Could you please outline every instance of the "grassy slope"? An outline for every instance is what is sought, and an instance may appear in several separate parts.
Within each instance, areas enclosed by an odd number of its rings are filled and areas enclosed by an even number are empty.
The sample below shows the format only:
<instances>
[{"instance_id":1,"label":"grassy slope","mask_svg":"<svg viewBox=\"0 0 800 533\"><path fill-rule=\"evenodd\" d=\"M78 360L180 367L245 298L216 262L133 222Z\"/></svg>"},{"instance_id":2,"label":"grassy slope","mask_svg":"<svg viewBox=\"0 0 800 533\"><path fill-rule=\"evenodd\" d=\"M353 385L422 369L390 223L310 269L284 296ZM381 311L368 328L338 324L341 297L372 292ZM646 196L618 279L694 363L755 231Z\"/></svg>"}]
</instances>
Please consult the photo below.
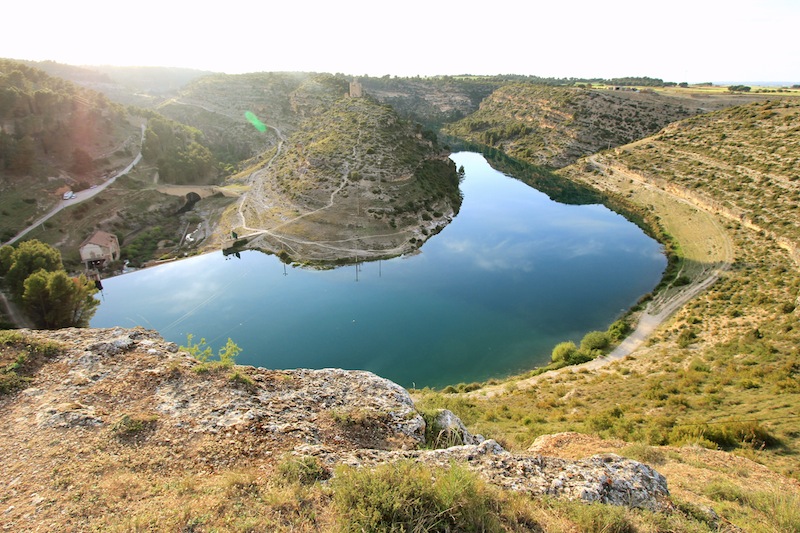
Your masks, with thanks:
<instances>
[{"instance_id":1,"label":"grassy slope","mask_svg":"<svg viewBox=\"0 0 800 533\"><path fill-rule=\"evenodd\" d=\"M490 398L461 394L421 393L421 404L450 407L473 429L521 450L527 448L537 436L562 431L577 431L649 445L695 445L726 450L761 463L786 476L800 479L800 418L800 331L797 306L800 289L800 269L786 248L797 250L797 162L800 151L796 133L800 120L795 103L752 104L691 119L670 127L655 137L583 161L562 171L565 175L652 210L667 232L678 238L681 249L695 255L707 248L702 231L686 231L693 214L680 218L670 217L671 206L690 204L703 209L704 216L714 216L734 245L735 262L717 283L679 311L633 356L594 372L559 372L543 376L534 389L516 390L515 380L507 381L505 394ZM670 482L701 495L721 484L738 493L750 491L748 476L732 459L728 466L712 465L690 479L673 478ZM758 523L751 511L720 497L711 503L718 512L746 528ZM661 188L678 196L660 194L660 203L647 199ZM684 448L671 451L688 462ZM627 178L634 175L646 184ZM800 495L796 487L789 494Z\"/></svg>"}]
</instances>

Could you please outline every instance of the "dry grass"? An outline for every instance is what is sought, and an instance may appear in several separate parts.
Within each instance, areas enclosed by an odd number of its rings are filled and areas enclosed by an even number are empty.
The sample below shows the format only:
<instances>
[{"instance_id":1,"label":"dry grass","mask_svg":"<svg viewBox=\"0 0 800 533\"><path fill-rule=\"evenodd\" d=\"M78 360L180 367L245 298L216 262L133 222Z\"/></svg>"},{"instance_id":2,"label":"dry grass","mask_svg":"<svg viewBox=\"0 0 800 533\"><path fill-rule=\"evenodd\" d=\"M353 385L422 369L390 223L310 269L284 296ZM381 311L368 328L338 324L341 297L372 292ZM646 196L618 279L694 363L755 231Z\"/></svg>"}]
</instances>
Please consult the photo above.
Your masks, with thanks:
<instances>
[{"instance_id":1,"label":"dry grass","mask_svg":"<svg viewBox=\"0 0 800 533\"><path fill-rule=\"evenodd\" d=\"M664 231L677 241L676 249L682 256L683 272L690 280L714 264L730 262L732 266L713 286L676 312L644 346L628 358L595 371L562 372L542 375L533 389L519 390L514 378L493 387L506 392L498 397L418 392L421 407L447 407L460 416L471 429L515 449L526 449L538 436L564 431L578 431L624 441L613 445L621 449L638 442L629 452L653 463L666 475L677 501L711 507L725 519L750 531L764 524L777 531L792 531L798 523L790 508L797 502L800 450L797 413L800 406L800 368L797 363L800 332L797 323L797 298L800 291L800 270L786 249L797 222L794 208L782 210L782 219L773 216L779 203L794 202L797 187L794 175L764 168L774 150L780 152L779 163L797 150L796 142L770 142L770 137L758 134L749 139L746 130L731 135L733 147L722 142L715 160L708 150L683 153L676 163L690 169L694 157L705 166L725 167L724 154L733 149L741 152L756 168L740 163L737 172L759 176L760 194L740 196L735 204L746 223L730 219L731 211L722 209L716 191L725 197L737 182L728 176L711 186L706 173L692 178L703 185L691 186L691 172L681 170L682 179L674 183L668 162L669 139L648 139L614 152L592 157L562 171L570 179L581 181L650 211ZM759 131L769 131L772 126L792 129L800 115L790 103L784 107L754 104L743 110L733 110L670 127L681 143L689 133L697 138L737 128L734 118L743 113L755 121ZM643 172L631 169L629 154L636 154L638 167L651 156L656 163ZM594 444L572 451L608 450L609 444ZM709 491L716 484L734 490ZM738 496L752 489L754 497ZM733 455L704 448L730 450ZM772 200L762 205L761 196Z\"/></svg>"}]
</instances>

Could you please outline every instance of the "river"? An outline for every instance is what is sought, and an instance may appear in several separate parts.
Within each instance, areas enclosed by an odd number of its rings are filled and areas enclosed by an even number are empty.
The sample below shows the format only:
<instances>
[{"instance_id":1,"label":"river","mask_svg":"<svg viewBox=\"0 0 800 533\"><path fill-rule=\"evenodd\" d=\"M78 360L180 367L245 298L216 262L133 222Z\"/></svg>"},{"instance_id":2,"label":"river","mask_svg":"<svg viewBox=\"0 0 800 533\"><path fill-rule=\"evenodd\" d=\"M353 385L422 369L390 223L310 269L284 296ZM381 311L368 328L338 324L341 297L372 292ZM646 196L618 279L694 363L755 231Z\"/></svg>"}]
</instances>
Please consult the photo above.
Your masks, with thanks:
<instances>
[{"instance_id":1,"label":"river","mask_svg":"<svg viewBox=\"0 0 800 533\"><path fill-rule=\"evenodd\" d=\"M407 387L440 386L507 376L548 362L551 348L563 340L579 341L586 332L605 328L657 284L667 263L661 246L636 226L602 205L567 205L550 200L545 194L492 168L479 153L461 152L451 155L457 166L465 166L465 178L461 186L464 200L459 214L444 230L424 244L420 254L330 270L316 270L287 267L275 257L250 250L237 258L216 252L104 280L103 300L91 323L91 327L140 326L158 330L167 340L185 344L187 334L203 337L217 350L230 336L243 350L236 362L269 368L328 367L369 370Z\"/></svg>"}]
</instances>

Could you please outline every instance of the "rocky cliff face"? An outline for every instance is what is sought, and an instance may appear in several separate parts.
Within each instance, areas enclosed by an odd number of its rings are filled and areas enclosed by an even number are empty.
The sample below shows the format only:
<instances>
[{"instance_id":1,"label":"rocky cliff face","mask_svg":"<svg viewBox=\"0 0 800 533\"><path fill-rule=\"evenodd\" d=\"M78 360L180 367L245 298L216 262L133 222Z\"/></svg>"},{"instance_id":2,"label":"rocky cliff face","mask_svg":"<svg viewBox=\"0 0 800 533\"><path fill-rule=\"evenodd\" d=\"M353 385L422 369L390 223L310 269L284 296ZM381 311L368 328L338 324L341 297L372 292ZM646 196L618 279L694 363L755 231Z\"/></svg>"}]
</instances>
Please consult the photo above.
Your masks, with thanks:
<instances>
[{"instance_id":1,"label":"rocky cliff face","mask_svg":"<svg viewBox=\"0 0 800 533\"><path fill-rule=\"evenodd\" d=\"M457 461L480 473L488 481L511 490L658 510L671 506L665 478L648 466L610 454L577 461L509 453L494 441L470 435L453 413L442 412L434 423L436 436L450 435L439 442L464 443L443 450L426 447L426 421L402 387L368 372L333 369L313 370L271 370L249 367L207 367L150 330L117 328L104 330L69 329L50 332L21 330L28 343L57 342L56 354L40 360L24 387L0 398L0 466L10 484L3 501L3 523L20 527L57 515L76 493L86 493L123 467L148 480L211 474L222 469L248 466L268 471L281 456L315 457L328 470L339 464L369 466L403 459L445 466Z\"/></svg>"}]
</instances>

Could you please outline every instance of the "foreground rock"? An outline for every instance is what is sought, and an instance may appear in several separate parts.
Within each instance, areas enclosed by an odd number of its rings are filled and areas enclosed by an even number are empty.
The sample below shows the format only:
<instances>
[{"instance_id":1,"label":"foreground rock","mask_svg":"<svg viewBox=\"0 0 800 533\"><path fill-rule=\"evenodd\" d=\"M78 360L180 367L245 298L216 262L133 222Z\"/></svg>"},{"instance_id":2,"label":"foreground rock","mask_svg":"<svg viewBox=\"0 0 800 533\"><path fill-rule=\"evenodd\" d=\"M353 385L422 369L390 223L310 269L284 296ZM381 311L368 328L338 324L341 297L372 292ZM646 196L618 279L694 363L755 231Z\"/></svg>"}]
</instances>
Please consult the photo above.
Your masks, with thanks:
<instances>
[{"instance_id":1,"label":"foreground rock","mask_svg":"<svg viewBox=\"0 0 800 533\"><path fill-rule=\"evenodd\" d=\"M25 389L1 398L0 465L8 480L27 479L27 485L12 490L6 500L11 522L16 515L34 516L37 499L58 500L60 491L75 485L84 474L80 463L90 457L98 472L114 469L117 462L139 461L142 471L210 473L229 467L256 468L269 472L281 455L314 456L328 470L339 464L367 467L391 461L410 460L444 468L457 461L500 487L532 494L658 510L671 507L665 478L648 466L610 454L578 461L509 453L494 441L471 435L453 413L442 411L434 425L449 436L447 440L464 444L444 449L425 449L426 423L404 388L368 372L332 369L276 371L250 367L208 368L150 330L117 328L104 330L72 329L49 332L21 330L28 340L60 342L64 349L41 365ZM59 482L56 472L69 480Z\"/></svg>"},{"instance_id":2,"label":"foreground rock","mask_svg":"<svg viewBox=\"0 0 800 533\"><path fill-rule=\"evenodd\" d=\"M485 440L481 444L456 446L444 449L403 451L358 450L344 454L338 454L319 447L304 446L297 449L296 453L314 456L331 465L340 463L358 467L367 467L393 461L408 460L445 468L455 462L464 465L480 474L487 481L506 489L587 502L594 502L660 511L671 508L666 479L647 465L612 454L597 455L583 460L570 460L541 456L516 455L504 450L495 440Z\"/></svg>"}]
</instances>

